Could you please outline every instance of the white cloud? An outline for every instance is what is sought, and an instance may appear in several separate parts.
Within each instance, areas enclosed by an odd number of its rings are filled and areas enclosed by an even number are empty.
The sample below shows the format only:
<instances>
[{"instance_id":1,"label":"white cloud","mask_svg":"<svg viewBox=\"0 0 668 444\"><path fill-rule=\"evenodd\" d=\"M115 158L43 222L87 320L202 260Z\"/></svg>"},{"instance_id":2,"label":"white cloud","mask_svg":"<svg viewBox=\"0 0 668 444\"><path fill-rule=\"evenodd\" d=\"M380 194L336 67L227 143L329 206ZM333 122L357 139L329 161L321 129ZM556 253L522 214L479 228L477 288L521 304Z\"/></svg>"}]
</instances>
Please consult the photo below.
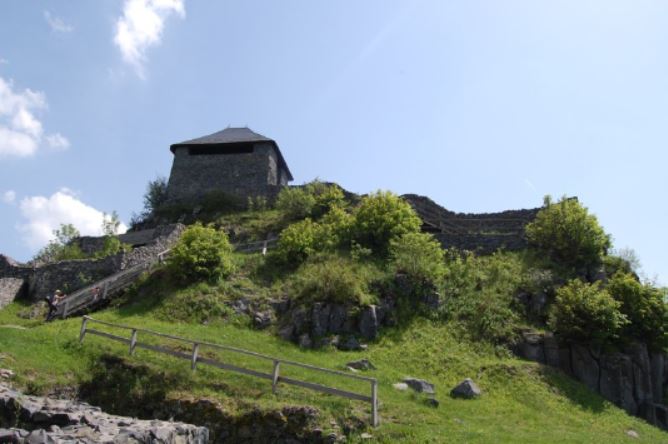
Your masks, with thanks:
<instances>
[{"instance_id":1,"label":"white cloud","mask_svg":"<svg viewBox=\"0 0 668 444\"><path fill-rule=\"evenodd\" d=\"M121 51L124 61L132 65L140 77L144 77L144 65L146 58L145 54L148 48L160 43L165 21L170 16L175 14L181 17L185 16L184 0L125 0L123 8L123 15L117 20L114 41Z\"/></svg>"},{"instance_id":2,"label":"white cloud","mask_svg":"<svg viewBox=\"0 0 668 444\"><path fill-rule=\"evenodd\" d=\"M27 89L23 91L15 91L12 82L0 77L0 158L9 156L26 157L34 155L42 142L55 149L62 150L69 147L69 142L62 134L56 133L45 137L42 123L35 114L46 109L48 105L44 93Z\"/></svg>"},{"instance_id":3,"label":"white cloud","mask_svg":"<svg viewBox=\"0 0 668 444\"><path fill-rule=\"evenodd\" d=\"M72 191L67 188L63 188L49 197L37 196L27 197L21 200L19 207L21 214L25 221L18 224L17 228L21 234L25 243L35 251L45 245L54 238L53 231L59 228L61 224L73 224L82 235L102 235L102 223L104 219L104 213L78 199ZM124 233L127 229L126 224L121 224L119 231Z\"/></svg>"},{"instance_id":4,"label":"white cloud","mask_svg":"<svg viewBox=\"0 0 668 444\"><path fill-rule=\"evenodd\" d=\"M0 57L0 65L9 64L9 61L7 59Z\"/></svg>"},{"instance_id":5,"label":"white cloud","mask_svg":"<svg viewBox=\"0 0 668 444\"><path fill-rule=\"evenodd\" d=\"M16 192L12 190L8 190L2 194L2 200L3 202L8 204L12 204L15 202L16 198Z\"/></svg>"},{"instance_id":6,"label":"white cloud","mask_svg":"<svg viewBox=\"0 0 668 444\"><path fill-rule=\"evenodd\" d=\"M59 133L54 133L54 134L46 136L46 141L49 147L54 150L65 150L70 147L70 141Z\"/></svg>"},{"instance_id":7,"label":"white cloud","mask_svg":"<svg viewBox=\"0 0 668 444\"><path fill-rule=\"evenodd\" d=\"M44 17L46 21L49 25L53 31L57 32L66 33L73 31L74 27L66 23L60 18L52 15L50 12L45 10L44 13Z\"/></svg>"}]
</instances>

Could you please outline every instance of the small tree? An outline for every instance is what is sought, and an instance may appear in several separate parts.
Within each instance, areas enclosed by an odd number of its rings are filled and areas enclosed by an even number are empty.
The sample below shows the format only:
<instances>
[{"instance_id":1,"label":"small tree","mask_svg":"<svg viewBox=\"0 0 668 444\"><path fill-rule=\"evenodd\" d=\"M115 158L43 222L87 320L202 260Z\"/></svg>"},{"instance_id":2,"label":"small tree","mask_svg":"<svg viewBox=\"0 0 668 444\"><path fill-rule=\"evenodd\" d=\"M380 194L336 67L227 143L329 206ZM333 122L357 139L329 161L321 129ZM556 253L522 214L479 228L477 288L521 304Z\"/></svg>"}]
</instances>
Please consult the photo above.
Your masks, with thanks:
<instances>
[{"instance_id":1,"label":"small tree","mask_svg":"<svg viewBox=\"0 0 668 444\"><path fill-rule=\"evenodd\" d=\"M286 219L293 220L297 220L302 219L310 215L316 203L315 197L304 188L302 187L285 187L279 192L276 203L276 208L283 213Z\"/></svg>"},{"instance_id":2,"label":"small tree","mask_svg":"<svg viewBox=\"0 0 668 444\"><path fill-rule=\"evenodd\" d=\"M143 200L144 210L146 214L151 214L165 203L167 198L167 178L160 176L149 182L146 189Z\"/></svg>"},{"instance_id":3,"label":"small tree","mask_svg":"<svg viewBox=\"0 0 668 444\"><path fill-rule=\"evenodd\" d=\"M55 238L52 240L35 255L33 261L38 262L49 263L64 260L77 259L81 259L85 257L78 244L73 243L74 239L80 237L80 233L74 225L70 224L61 224L60 227L52 232Z\"/></svg>"},{"instance_id":4,"label":"small tree","mask_svg":"<svg viewBox=\"0 0 668 444\"><path fill-rule=\"evenodd\" d=\"M623 337L635 339L646 343L657 350L666 343L668 312L661 290L648 285L640 283L633 275L621 272L617 272L610 280L607 287L608 292L620 303L620 311L631 321L625 326Z\"/></svg>"},{"instance_id":5,"label":"small tree","mask_svg":"<svg viewBox=\"0 0 668 444\"><path fill-rule=\"evenodd\" d=\"M592 342L599 344L609 343L617 339L621 331L628 323L627 317L620 311L621 304L613 298L607 290L601 288L600 281L593 284L583 282L577 278L570 281L565 285L557 290L554 304L551 308L548 324L552 329L563 337L570 340Z\"/></svg>"},{"instance_id":6,"label":"small tree","mask_svg":"<svg viewBox=\"0 0 668 444\"><path fill-rule=\"evenodd\" d=\"M309 218L290 225L281 232L274 255L280 263L296 266L303 262L316 251L316 241L320 235L321 227Z\"/></svg>"},{"instance_id":7,"label":"small tree","mask_svg":"<svg viewBox=\"0 0 668 444\"><path fill-rule=\"evenodd\" d=\"M593 215L575 199L562 198L559 202L553 203L550 196L546 196L544 206L538 213L535 220L526 226L526 235L531 246L548 254L550 258L559 263L577 269L584 268L588 269L600 263L602 257L611 245L610 238L599 224L597 218Z\"/></svg>"},{"instance_id":8,"label":"small tree","mask_svg":"<svg viewBox=\"0 0 668 444\"><path fill-rule=\"evenodd\" d=\"M390 265L395 273L400 272L406 273L413 280L418 283L424 283L437 284L442 278L445 272L445 254L439 242L434 239L432 235L424 233L407 233L400 237L392 239L389 246L390 260Z\"/></svg>"},{"instance_id":9,"label":"small tree","mask_svg":"<svg viewBox=\"0 0 668 444\"><path fill-rule=\"evenodd\" d=\"M363 246L369 247L382 254L386 253L391 239L399 237L409 233L418 233L422 222L408 203L393 193L385 191L378 191L363 198L355 213L354 240Z\"/></svg>"},{"instance_id":10,"label":"small tree","mask_svg":"<svg viewBox=\"0 0 668 444\"><path fill-rule=\"evenodd\" d=\"M309 215L316 220L334 208L340 208L344 206L345 202L345 197L342 189L337 184L327 184L316 179L305 186L305 191L314 197L315 202Z\"/></svg>"},{"instance_id":11,"label":"small tree","mask_svg":"<svg viewBox=\"0 0 668 444\"><path fill-rule=\"evenodd\" d=\"M225 232L197 223L186 228L175 246L171 252L168 263L174 274L184 282L190 282L198 280L215 280L228 275L233 271L232 254L232 247Z\"/></svg>"}]
</instances>

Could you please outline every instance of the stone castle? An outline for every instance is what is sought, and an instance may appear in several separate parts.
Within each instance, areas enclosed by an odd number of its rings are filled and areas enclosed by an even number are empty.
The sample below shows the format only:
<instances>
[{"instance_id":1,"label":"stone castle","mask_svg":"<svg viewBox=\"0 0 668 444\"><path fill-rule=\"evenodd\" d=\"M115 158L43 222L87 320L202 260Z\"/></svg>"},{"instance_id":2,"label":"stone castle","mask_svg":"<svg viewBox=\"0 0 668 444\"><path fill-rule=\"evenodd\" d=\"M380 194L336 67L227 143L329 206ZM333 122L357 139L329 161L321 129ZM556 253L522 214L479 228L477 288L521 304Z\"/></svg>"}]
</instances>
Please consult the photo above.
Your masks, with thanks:
<instances>
[{"instance_id":1,"label":"stone castle","mask_svg":"<svg viewBox=\"0 0 668 444\"><path fill-rule=\"evenodd\" d=\"M167 203L196 202L211 193L221 192L244 199L257 196L274 197L282 187L287 186L293 177L283 156L276 142L247 128L233 128L229 127L221 131L202 137L174 144L170 148L174 158L167 190Z\"/></svg>"}]
</instances>

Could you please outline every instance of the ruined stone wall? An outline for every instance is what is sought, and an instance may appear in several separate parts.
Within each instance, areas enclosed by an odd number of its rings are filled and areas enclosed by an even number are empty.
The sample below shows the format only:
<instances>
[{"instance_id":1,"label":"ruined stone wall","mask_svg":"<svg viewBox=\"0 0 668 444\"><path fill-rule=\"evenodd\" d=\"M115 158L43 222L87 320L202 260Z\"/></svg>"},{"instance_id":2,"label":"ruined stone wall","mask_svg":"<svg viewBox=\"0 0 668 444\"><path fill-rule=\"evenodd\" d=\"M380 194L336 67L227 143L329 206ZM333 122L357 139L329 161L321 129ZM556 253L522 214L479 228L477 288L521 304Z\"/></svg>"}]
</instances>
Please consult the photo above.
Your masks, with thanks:
<instances>
[{"instance_id":1,"label":"ruined stone wall","mask_svg":"<svg viewBox=\"0 0 668 444\"><path fill-rule=\"evenodd\" d=\"M485 254L491 253L499 249L514 251L526 248L525 226L534 220L539 209L510 210L496 213L483 213L479 214L457 213L447 210L424 196L410 194L401 196L410 203L423 222L423 230L434 234L445 248L453 247Z\"/></svg>"},{"instance_id":2,"label":"ruined stone wall","mask_svg":"<svg viewBox=\"0 0 668 444\"><path fill-rule=\"evenodd\" d=\"M169 248L177 241L185 227L180 224L165 225L150 231L152 238L149 243L126 253L121 253L100 259L68 260L46 265L32 266L18 263L9 258L0 255L0 307L19 297L23 297L30 301L35 302L40 300L57 289L70 293L124 269L143 263ZM83 242L90 248L102 246L101 238L88 238ZM98 251L93 249L91 253Z\"/></svg>"},{"instance_id":3,"label":"ruined stone wall","mask_svg":"<svg viewBox=\"0 0 668 444\"><path fill-rule=\"evenodd\" d=\"M244 199L249 196L262 196L273 195L273 189L281 184L283 172L279 165L277 155L271 143L255 143L253 153L197 155L190 155L188 147L177 147L174 154L174 159L168 185L167 195L168 203L191 203L202 199L208 194L215 192L222 192L240 197Z\"/></svg>"}]
</instances>

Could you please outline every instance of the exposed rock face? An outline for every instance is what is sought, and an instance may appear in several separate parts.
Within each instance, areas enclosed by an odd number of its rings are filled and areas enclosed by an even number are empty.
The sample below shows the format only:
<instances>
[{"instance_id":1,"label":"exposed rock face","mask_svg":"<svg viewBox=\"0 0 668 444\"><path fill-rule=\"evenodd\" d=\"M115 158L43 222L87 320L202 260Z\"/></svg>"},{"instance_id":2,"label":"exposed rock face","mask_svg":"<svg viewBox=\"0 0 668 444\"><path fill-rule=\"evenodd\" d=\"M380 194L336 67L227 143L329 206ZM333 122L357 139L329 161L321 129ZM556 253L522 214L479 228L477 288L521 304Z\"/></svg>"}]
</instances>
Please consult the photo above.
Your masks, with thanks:
<instances>
[{"instance_id":1,"label":"exposed rock face","mask_svg":"<svg viewBox=\"0 0 668 444\"><path fill-rule=\"evenodd\" d=\"M6 435L8 442L29 443L38 443L68 441L73 442L125 442L178 444L207 443L209 439L209 430L205 427L200 427L183 423L154 420L142 420L106 414L96 407L83 403L23 395L7 386L0 384L0 427L19 427L0 430L0 435Z\"/></svg>"},{"instance_id":2,"label":"exposed rock face","mask_svg":"<svg viewBox=\"0 0 668 444\"><path fill-rule=\"evenodd\" d=\"M663 393L668 381L668 369L665 362L666 358L662 353L649 353L646 345L638 343L629 346L621 352L603 352L587 345L559 343L551 333L540 333L533 331L523 331L521 337L521 342L515 348L516 353L525 358L559 368L632 415L639 416L651 423L664 428L668 428L668 408L663 405Z\"/></svg>"}]
</instances>

